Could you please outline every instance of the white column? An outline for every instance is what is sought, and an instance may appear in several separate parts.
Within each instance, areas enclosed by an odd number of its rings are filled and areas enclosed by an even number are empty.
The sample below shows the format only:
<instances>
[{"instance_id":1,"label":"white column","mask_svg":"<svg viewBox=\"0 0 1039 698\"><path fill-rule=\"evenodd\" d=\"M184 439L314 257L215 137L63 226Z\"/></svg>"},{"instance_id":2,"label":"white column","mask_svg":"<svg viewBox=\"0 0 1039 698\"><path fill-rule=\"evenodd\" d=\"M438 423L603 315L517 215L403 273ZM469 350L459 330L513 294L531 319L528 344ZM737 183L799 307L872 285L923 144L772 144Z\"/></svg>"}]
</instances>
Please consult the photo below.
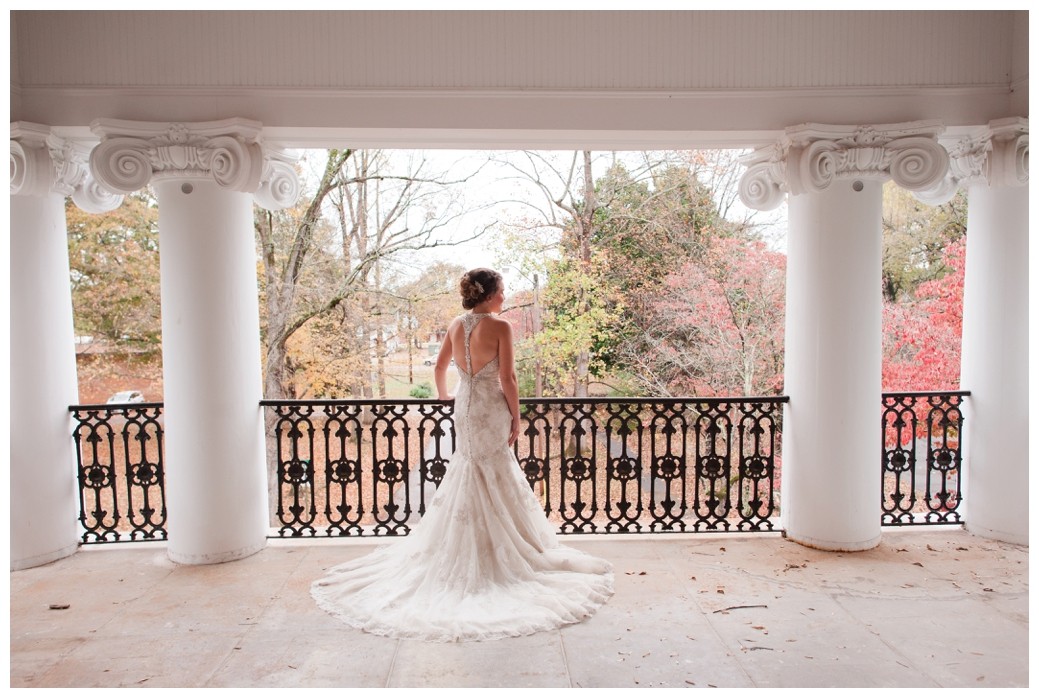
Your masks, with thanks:
<instances>
[{"instance_id":1,"label":"white column","mask_svg":"<svg viewBox=\"0 0 1039 698\"><path fill-rule=\"evenodd\" d=\"M968 188L968 210L961 366L961 389L970 391L964 425L965 474L964 481L964 518L967 529L976 534L1013 543L1027 544L1029 515L1028 439L1028 220L1027 119L1014 118L995 121L950 146L958 186Z\"/></svg>"},{"instance_id":2,"label":"white column","mask_svg":"<svg viewBox=\"0 0 1039 698\"><path fill-rule=\"evenodd\" d=\"M251 192L258 193L266 204L288 205L299 194L294 172L279 159L267 156L259 142L260 124L238 119L198 124L158 124L99 120L92 128L105 139L92 153L91 164L98 178L115 191L131 192L152 181L158 199L162 308L168 557L176 562L188 564L218 563L248 556L265 547L269 521L263 420L259 402L262 396L258 296Z\"/></svg>"},{"instance_id":3,"label":"white column","mask_svg":"<svg viewBox=\"0 0 1039 698\"><path fill-rule=\"evenodd\" d=\"M787 537L806 546L839 551L866 550L880 543L881 439L881 186L888 177L909 189L928 188L945 175L949 158L935 138L942 128L933 122L889 126L853 127L810 125L788 129L782 141L747 158L749 169L740 185L743 202L755 208L773 208L789 193L785 374L785 392L789 397L783 424L781 512Z\"/></svg>"},{"instance_id":4,"label":"white column","mask_svg":"<svg viewBox=\"0 0 1039 698\"><path fill-rule=\"evenodd\" d=\"M51 562L73 553L78 548L78 487L69 406L78 403L78 391L65 207L67 193L81 200L92 184L85 174L86 151L52 136L48 127L21 122L12 124L11 146L10 289L11 434L10 517L11 569L23 569ZM105 202L112 205L87 210L106 210L119 204L121 196Z\"/></svg>"}]
</instances>

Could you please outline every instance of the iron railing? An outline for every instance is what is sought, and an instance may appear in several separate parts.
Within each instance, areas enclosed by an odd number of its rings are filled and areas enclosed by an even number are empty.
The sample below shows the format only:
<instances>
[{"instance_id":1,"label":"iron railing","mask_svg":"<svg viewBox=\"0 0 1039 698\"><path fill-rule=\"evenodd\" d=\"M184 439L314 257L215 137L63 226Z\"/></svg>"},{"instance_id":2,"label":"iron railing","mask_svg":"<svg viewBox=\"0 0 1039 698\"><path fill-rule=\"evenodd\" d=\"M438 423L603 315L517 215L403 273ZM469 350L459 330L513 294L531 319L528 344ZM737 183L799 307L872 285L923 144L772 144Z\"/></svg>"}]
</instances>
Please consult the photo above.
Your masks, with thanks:
<instances>
[{"instance_id":1,"label":"iron railing","mask_svg":"<svg viewBox=\"0 0 1039 698\"><path fill-rule=\"evenodd\" d=\"M515 451L522 471L561 534L701 531L776 531L781 487L781 405L788 397L759 398L523 399L523 426ZM430 400L352 400L266 401L269 459L276 472L275 536L316 537L404 535L424 512L449 463L454 435L451 404ZM162 402L118 405L81 405L69 407L74 420L83 543L160 540L166 539ZM965 391L882 394L882 521L884 525L961 523L962 432Z\"/></svg>"},{"instance_id":2,"label":"iron railing","mask_svg":"<svg viewBox=\"0 0 1039 698\"><path fill-rule=\"evenodd\" d=\"M521 469L548 516L562 534L774 530L778 507L780 420L785 397L742 398L546 398L521 400L521 435L514 448ZM449 463L454 435L451 403L428 400L265 400L260 403L270 409L268 457L277 462L277 519L279 536L303 537L404 535L424 512Z\"/></svg>"},{"instance_id":3,"label":"iron railing","mask_svg":"<svg viewBox=\"0 0 1039 698\"><path fill-rule=\"evenodd\" d=\"M69 407L76 424L72 435L76 446L80 504L79 520L82 528L82 543L159 540L166 539L166 519L162 403L134 403L130 404L81 405Z\"/></svg>"},{"instance_id":4,"label":"iron railing","mask_svg":"<svg viewBox=\"0 0 1039 698\"><path fill-rule=\"evenodd\" d=\"M883 443L882 466L883 479L881 497L882 525L957 524L964 523L960 512L963 457L961 447L964 415L962 409L963 399L970 395L969 391L884 393L881 426Z\"/></svg>"}]
</instances>

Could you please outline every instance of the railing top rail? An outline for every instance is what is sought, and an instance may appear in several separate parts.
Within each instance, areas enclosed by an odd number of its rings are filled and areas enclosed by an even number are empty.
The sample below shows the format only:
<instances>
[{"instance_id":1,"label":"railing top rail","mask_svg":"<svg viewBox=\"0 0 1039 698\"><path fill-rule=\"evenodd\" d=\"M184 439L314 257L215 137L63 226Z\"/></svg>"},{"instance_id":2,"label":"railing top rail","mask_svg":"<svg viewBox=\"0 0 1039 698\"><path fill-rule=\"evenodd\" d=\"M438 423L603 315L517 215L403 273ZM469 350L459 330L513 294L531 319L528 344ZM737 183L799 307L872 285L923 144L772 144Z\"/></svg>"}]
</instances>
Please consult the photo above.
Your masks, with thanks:
<instances>
[{"instance_id":1,"label":"railing top rail","mask_svg":"<svg viewBox=\"0 0 1039 698\"><path fill-rule=\"evenodd\" d=\"M938 390L936 391L904 391L882 392L882 398L895 397L926 397L949 396L959 396L963 397L972 395L970 390Z\"/></svg>"},{"instance_id":2,"label":"railing top rail","mask_svg":"<svg viewBox=\"0 0 1039 698\"><path fill-rule=\"evenodd\" d=\"M576 403L591 404L680 404L685 403L708 404L741 403L789 403L789 396L740 396L735 397L592 397L520 398L520 404L572 404ZM400 399L360 399L345 398L341 399L318 399L310 400L288 399L264 399L260 401L260 406L325 406L349 404L354 405L398 405L449 404L453 401L414 398Z\"/></svg>"},{"instance_id":3,"label":"railing top rail","mask_svg":"<svg viewBox=\"0 0 1039 698\"><path fill-rule=\"evenodd\" d=\"M94 404L70 405L68 409L70 412L83 411L97 411L109 409L122 409L131 408L135 409L154 408L164 408L164 402L135 402L133 403L108 403Z\"/></svg>"}]
</instances>

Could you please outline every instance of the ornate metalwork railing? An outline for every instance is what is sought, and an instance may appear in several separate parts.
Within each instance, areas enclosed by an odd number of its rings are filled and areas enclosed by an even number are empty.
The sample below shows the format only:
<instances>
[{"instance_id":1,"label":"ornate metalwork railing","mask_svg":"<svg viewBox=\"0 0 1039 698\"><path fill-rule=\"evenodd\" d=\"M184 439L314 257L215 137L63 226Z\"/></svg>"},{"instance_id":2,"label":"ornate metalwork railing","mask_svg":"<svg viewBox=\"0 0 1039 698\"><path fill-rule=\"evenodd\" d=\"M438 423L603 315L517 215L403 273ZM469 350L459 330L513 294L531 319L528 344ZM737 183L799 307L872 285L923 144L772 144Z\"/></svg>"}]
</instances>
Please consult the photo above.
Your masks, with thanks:
<instances>
[{"instance_id":1,"label":"ornate metalwork railing","mask_svg":"<svg viewBox=\"0 0 1039 698\"><path fill-rule=\"evenodd\" d=\"M550 398L521 400L521 435L514 449L521 468L550 520L565 534L706 531L774 531L779 506L780 426L784 397L741 398ZM268 412L268 458L277 465L277 535L288 537L382 536L407 534L427 506L448 467L454 438L451 404L429 400L331 400L285 401L263 400Z\"/></svg>"},{"instance_id":2,"label":"ornate metalwork railing","mask_svg":"<svg viewBox=\"0 0 1039 698\"><path fill-rule=\"evenodd\" d=\"M759 398L523 399L523 429L514 450L524 475L561 533L607 533L776 530L780 503L782 397ZM453 405L431 400L356 400L261 401L268 410L268 457L276 469L276 536L315 537L404 535L423 513L443 477L453 451ZM75 422L82 539L85 544L166 539L162 403L70 406ZM962 524L961 501L963 400L969 391L883 394L881 523L885 525Z\"/></svg>"},{"instance_id":3,"label":"ornate metalwork railing","mask_svg":"<svg viewBox=\"0 0 1039 698\"><path fill-rule=\"evenodd\" d=\"M79 520L82 528L82 543L99 543L166 539L166 509L164 484L162 403L134 403L117 405L82 405L69 407L76 424L72 435L76 446L80 504Z\"/></svg>"},{"instance_id":4,"label":"ornate metalwork railing","mask_svg":"<svg viewBox=\"0 0 1039 698\"><path fill-rule=\"evenodd\" d=\"M962 439L963 419L962 404L969 391L884 393L881 428L883 441L881 506L883 525L955 524L964 523L959 508L962 497Z\"/></svg>"}]
</instances>

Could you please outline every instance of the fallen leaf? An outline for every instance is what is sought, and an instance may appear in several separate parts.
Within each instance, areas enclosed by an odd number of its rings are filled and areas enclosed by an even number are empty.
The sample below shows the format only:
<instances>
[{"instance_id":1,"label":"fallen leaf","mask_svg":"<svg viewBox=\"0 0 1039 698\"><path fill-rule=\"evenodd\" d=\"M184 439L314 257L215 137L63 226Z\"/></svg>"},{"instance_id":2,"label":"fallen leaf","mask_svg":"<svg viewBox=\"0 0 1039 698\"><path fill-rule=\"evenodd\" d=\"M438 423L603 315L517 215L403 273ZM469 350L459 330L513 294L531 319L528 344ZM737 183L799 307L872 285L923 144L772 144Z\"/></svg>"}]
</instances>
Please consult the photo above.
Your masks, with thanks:
<instances>
[{"instance_id":1,"label":"fallen leaf","mask_svg":"<svg viewBox=\"0 0 1039 698\"><path fill-rule=\"evenodd\" d=\"M922 563L918 562L914 562L913 565L921 567L923 567Z\"/></svg>"},{"instance_id":2,"label":"fallen leaf","mask_svg":"<svg viewBox=\"0 0 1039 698\"><path fill-rule=\"evenodd\" d=\"M967 551L970 549L966 547L957 547L956 550L961 551Z\"/></svg>"},{"instance_id":3,"label":"fallen leaf","mask_svg":"<svg viewBox=\"0 0 1039 698\"><path fill-rule=\"evenodd\" d=\"M643 576L647 574L645 571L644 571L637 573L640 575L638 576Z\"/></svg>"},{"instance_id":4,"label":"fallen leaf","mask_svg":"<svg viewBox=\"0 0 1039 698\"><path fill-rule=\"evenodd\" d=\"M939 552L929 544L926 545L927 550L935 552Z\"/></svg>"},{"instance_id":5,"label":"fallen leaf","mask_svg":"<svg viewBox=\"0 0 1039 698\"><path fill-rule=\"evenodd\" d=\"M723 588L718 588L717 591L718 594L724 594L725 592ZM991 591L990 589L989 591Z\"/></svg>"},{"instance_id":6,"label":"fallen leaf","mask_svg":"<svg viewBox=\"0 0 1039 698\"><path fill-rule=\"evenodd\" d=\"M52 610L65 610L70 608L70 604L50 604L49 609Z\"/></svg>"},{"instance_id":7,"label":"fallen leaf","mask_svg":"<svg viewBox=\"0 0 1039 698\"><path fill-rule=\"evenodd\" d=\"M696 579L696 577L695 576L691 576L690 579L695 581Z\"/></svg>"},{"instance_id":8,"label":"fallen leaf","mask_svg":"<svg viewBox=\"0 0 1039 698\"><path fill-rule=\"evenodd\" d=\"M690 680L685 680L685 683L689 685L696 685L695 682L689 681Z\"/></svg>"},{"instance_id":9,"label":"fallen leaf","mask_svg":"<svg viewBox=\"0 0 1039 698\"><path fill-rule=\"evenodd\" d=\"M726 550L726 548L724 547L720 547L719 550L723 552L727 551Z\"/></svg>"},{"instance_id":10,"label":"fallen leaf","mask_svg":"<svg viewBox=\"0 0 1039 698\"><path fill-rule=\"evenodd\" d=\"M982 591L989 592L994 592L994 589L986 587L982 589L984 590Z\"/></svg>"}]
</instances>

